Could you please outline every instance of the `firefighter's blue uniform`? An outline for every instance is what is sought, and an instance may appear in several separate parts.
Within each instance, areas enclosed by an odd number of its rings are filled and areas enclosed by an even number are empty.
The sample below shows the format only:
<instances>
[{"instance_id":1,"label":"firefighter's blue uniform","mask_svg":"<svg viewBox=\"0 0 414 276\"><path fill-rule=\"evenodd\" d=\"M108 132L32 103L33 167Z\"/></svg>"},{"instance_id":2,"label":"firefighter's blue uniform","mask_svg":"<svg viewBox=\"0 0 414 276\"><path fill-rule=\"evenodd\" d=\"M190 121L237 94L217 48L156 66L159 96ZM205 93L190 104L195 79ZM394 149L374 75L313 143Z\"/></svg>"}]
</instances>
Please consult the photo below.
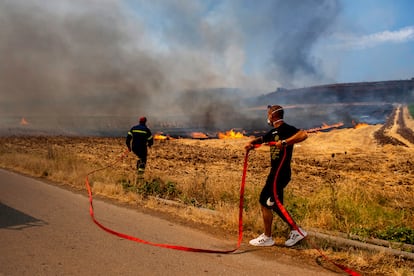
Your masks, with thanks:
<instances>
[{"instance_id":1,"label":"firefighter's blue uniform","mask_svg":"<svg viewBox=\"0 0 414 276\"><path fill-rule=\"evenodd\" d=\"M137 163L137 171L139 174L143 174L145 170L147 159L147 154L148 152L147 147L151 147L153 144L153 138L152 134L150 130L146 125L146 119L147 118L143 117L138 121L141 122L137 125L132 127L128 133L126 138L126 142L128 149L136 154L138 158ZM132 148L131 145L131 139L132 141Z\"/></svg>"}]
</instances>

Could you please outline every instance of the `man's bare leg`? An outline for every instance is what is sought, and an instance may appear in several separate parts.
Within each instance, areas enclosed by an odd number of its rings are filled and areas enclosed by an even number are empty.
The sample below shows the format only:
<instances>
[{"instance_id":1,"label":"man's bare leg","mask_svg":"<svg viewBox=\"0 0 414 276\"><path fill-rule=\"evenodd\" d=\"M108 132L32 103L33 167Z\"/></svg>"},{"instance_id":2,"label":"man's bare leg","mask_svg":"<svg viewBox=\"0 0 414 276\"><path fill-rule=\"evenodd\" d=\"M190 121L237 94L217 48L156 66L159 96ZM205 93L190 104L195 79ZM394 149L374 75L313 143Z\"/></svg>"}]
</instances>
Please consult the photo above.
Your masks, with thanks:
<instances>
[{"instance_id":1,"label":"man's bare leg","mask_svg":"<svg viewBox=\"0 0 414 276\"><path fill-rule=\"evenodd\" d=\"M267 237L271 237L272 235L272 227L273 215L272 210L267 208L263 206L261 206L262 213L264 224L264 228L265 232L264 232Z\"/></svg>"}]
</instances>

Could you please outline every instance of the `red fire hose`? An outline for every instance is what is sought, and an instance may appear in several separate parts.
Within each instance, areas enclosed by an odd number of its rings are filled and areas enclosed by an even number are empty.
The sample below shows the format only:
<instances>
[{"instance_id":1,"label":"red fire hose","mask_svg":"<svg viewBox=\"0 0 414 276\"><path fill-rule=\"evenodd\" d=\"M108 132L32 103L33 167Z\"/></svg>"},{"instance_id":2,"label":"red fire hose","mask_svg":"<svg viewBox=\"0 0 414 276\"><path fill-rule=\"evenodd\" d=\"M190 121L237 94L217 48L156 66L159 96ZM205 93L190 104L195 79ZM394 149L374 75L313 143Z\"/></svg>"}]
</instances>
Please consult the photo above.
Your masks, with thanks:
<instances>
[{"instance_id":1,"label":"red fire hose","mask_svg":"<svg viewBox=\"0 0 414 276\"><path fill-rule=\"evenodd\" d=\"M211 253L218 253L225 254L232 253L239 249L240 247L243 235L243 223L242 216L243 212L244 196L245 185L248 163L248 156L250 152L246 151L243 166L242 179L240 189L239 212L238 239L236 247L229 250L217 250L197 248L168 244L157 243L148 241L113 230L103 225L96 219L94 214L92 190L89 181L89 175L93 174L98 171L111 167L118 162L127 156L128 151L126 151L116 160L107 166L90 172L86 175L85 182L88 193L90 206L89 210L91 218L95 224L103 230L109 233L128 240L149 245L177 250L192 252ZM292 228L298 231L302 235L303 235L300 231L298 226L278 199L276 186L277 184L277 177L286 155L286 151L284 150L281 164L277 170L274 182L274 193L275 201ZM340 264L335 263L326 256L323 253L318 247L312 244L312 245L319 253L325 259L341 269L345 272L352 276L359 276L360 274ZM256 143L255 148L262 146ZM270 143L267 145L272 145L275 143Z\"/></svg>"},{"instance_id":2,"label":"red fire hose","mask_svg":"<svg viewBox=\"0 0 414 276\"><path fill-rule=\"evenodd\" d=\"M88 176L96 172L107 168L112 166L116 163L123 159L128 153L127 150L120 158L109 165L103 168L98 169L88 173L85 179L86 186L88 193L90 206L89 210L91 218L96 225L105 231L116 236L133 241L154 246L173 249L177 250L194 252L211 253L221 253L223 254L232 253L239 249L241 244L243 233L243 224L242 217L243 211L244 193L245 183L247 168L248 154L246 153L244 161L242 180L240 190L239 217L238 238L237 245L234 249L226 250L216 250L196 248L189 247L177 245L166 244L156 243L148 241L132 236L122 233L116 231L106 227L102 224L95 218L93 204L93 198Z\"/></svg>"}]
</instances>

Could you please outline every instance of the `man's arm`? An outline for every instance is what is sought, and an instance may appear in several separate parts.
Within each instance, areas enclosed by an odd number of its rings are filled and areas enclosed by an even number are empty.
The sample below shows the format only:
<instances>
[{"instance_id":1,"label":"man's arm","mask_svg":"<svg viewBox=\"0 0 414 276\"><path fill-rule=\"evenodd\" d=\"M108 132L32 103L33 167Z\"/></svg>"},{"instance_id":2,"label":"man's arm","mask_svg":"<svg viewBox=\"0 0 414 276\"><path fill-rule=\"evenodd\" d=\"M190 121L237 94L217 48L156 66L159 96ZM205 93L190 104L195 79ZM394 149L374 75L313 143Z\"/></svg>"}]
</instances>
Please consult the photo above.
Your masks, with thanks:
<instances>
[{"instance_id":1,"label":"man's arm","mask_svg":"<svg viewBox=\"0 0 414 276\"><path fill-rule=\"evenodd\" d=\"M129 151L131 152L131 147L130 143L132 139L132 133L129 131L126 138L126 144Z\"/></svg>"},{"instance_id":2,"label":"man's arm","mask_svg":"<svg viewBox=\"0 0 414 276\"><path fill-rule=\"evenodd\" d=\"M306 131L302 130L299 130L299 131L290 137L286 139L285 138L286 143L286 147L288 145L292 145L303 141L307 139L308 136Z\"/></svg>"},{"instance_id":3,"label":"man's arm","mask_svg":"<svg viewBox=\"0 0 414 276\"><path fill-rule=\"evenodd\" d=\"M147 134L148 136L147 141L148 147L151 147L153 145L154 141L154 139L150 130L148 128Z\"/></svg>"},{"instance_id":4,"label":"man's arm","mask_svg":"<svg viewBox=\"0 0 414 276\"><path fill-rule=\"evenodd\" d=\"M284 140L280 140L276 142L275 146L279 148L281 148L298 143L303 141L307 139L308 136L306 131L302 130L297 131L295 134Z\"/></svg>"},{"instance_id":5,"label":"man's arm","mask_svg":"<svg viewBox=\"0 0 414 276\"><path fill-rule=\"evenodd\" d=\"M258 137L252 140L248 143L245 146L245 150L248 151L254 149L255 146L254 145L258 144L262 144L263 142L263 137L261 136L262 137Z\"/></svg>"}]
</instances>

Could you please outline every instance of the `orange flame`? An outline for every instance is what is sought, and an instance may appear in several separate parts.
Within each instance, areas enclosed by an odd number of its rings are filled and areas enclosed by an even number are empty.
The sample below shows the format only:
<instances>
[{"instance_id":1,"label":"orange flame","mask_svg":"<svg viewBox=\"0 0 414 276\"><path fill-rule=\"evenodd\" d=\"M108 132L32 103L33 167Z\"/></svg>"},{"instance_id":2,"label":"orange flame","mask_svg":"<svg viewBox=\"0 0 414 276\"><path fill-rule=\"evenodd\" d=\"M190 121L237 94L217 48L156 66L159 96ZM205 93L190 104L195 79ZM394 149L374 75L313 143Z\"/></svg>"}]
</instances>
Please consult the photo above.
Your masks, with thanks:
<instances>
[{"instance_id":1,"label":"orange flame","mask_svg":"<svg viewBox=\"0 0 414 276\"><path fill-rule=\"evenodd\" d=\"M237 132L232 129L233 130L226 131L225 133L219 132L218 133L218 138L221 139L227 139L242 138L244 137L243 133L239 132Z\"/></svg>"},{"instance_id":2,"label":"orange flame","mask_svg":"<svg viewBox=\"0 0 414 276\"><path fill-rule=\"evenodd\" d=\"M195 139L207 139L208 137L205 133L199 132L192 132L191 135L192 138Z\"/></svg>"},{"instance_id":3,"label":"orange flame","mask_svg":"<svg viewBox=\"0 0 414 276\"><path fill-rule=\"evenodd\" d=\"M317 132L322 130L326 130L334 128L336 128L340 127L344 125L342 122L340 122L335 124L329 125L328 125L324 123L323 123L321 127L317 128L314 128L306 130L309 133Z\"/></svg>"},{"instance_id":4,"label":"orange flame","mask_svg":"<svg viewBox=\"0 0 414 276\"><path fill-rule=\"evenodd\" d=\"M24 117L23 117L20 122L20 125L28 125L28 123Z\"/></svg>"},{"instance_id":5,"label":"orange flame","mask_svg":"<svg viewBox=\"0 0 414 276\"><path fill-rule=\"evenodd\" d=\"M153 138L155 139L153 140L159 140L163 141L169 139L169 137L161 134L155 134Z\"/></svg>"},{"instance_id":6,"label":"orange flame","mask_svg":"<svg viewBox=\"0 0 414 276\"><path fill-rule=\"evenodd\" d=\"M364 122L360 123L356 123L355 121L352 121L352 123L355 129L356 129L368 126L368 124L366 123L362 123Z\"/></svg>"},{"instance_id":7,"label":"orange flame","mask_svg":"<svg viewBox=\"0 0 414 276\"><path fill-rule=\"evenodd\" d=\"M368 126L368 124L366 123L359 123L355 125L354 126L355 129L360 128L362 128Z\"/></svg>"}]
</instances>

